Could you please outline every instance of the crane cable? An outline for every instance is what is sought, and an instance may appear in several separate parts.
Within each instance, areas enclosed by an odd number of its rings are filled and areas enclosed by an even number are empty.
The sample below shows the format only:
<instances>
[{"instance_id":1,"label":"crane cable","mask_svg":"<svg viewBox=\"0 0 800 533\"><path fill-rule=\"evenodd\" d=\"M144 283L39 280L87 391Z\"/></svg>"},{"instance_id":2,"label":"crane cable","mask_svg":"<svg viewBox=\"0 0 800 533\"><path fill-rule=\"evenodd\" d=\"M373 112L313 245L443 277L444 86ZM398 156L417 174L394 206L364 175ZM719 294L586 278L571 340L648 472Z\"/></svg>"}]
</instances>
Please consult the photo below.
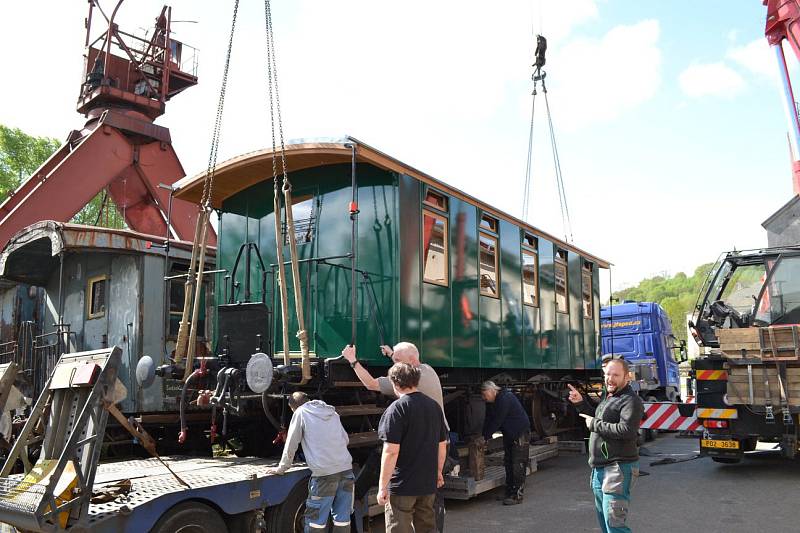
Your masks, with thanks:
<instances>
[{"instance_id":1,"label":"crane cable","mask_svg":"<svg viewBox=\"0 0 800 533\"><path fill-rule=\"evenodd\" d=\"M533 147L534 133L535 101L538 93L537 88L540 82L545 101L549 135L553 159L562 220L562 227L565 234L565 240L569 242L573 241L573 236L563 177L554 130L547 89L545 83L546 73L543 69L546 62L545 55L547 47L547 40L541 35L537 35L537 44L535 54L535 63L531 66L535 68L532 78L534 85L532 93L532 99L528 149L524 187L522 211L522 220L527 222L530 206L530 200L532 180Z\"/></svg>"},{"instance_id":2,"label":"crane cable","mask_svg":"<svg viewBox=\"0 0 800 533\"><path fill-rule=\"evenodd\" d=\"M292 186L288 177L285 156L285 148L279 95L278 76L270 0L264 0L265 16L265 29L267 41L267 70L272 142L272 163L274 190L274 203L276 250L278 269L278 282L280 286L284 362L287 366L291 364L288 329L288 296L283 258L283 241L279 221L281 210L279 193L283 191L286 239L289 245L293 292L298 329L296 336L300 342L302 378L300 385L311 380L308 336L305 325L301 283L295 229L292 208ZM278 178L276 131L277 120L282 186Z\"/></svg>"},{"instance_id":3,"label":"crane cable","mask_svg":"<svg viewBox=\"0 0 800 533\"><path fill-rule=\"evenodd\" d=\"M213 187L221 130L228 77L239 4L239 0L235 0L229 37L224 66L207 169L203 184L203 191L200 202L190 264L185 284L184 305L176 346L174 360L176 364L180 363L185 355L186 359L184 381L191 375L196 347L197 323L201 303L203 272L206 253L209 222L212 207Z\"/></svg>"}]
</instances>

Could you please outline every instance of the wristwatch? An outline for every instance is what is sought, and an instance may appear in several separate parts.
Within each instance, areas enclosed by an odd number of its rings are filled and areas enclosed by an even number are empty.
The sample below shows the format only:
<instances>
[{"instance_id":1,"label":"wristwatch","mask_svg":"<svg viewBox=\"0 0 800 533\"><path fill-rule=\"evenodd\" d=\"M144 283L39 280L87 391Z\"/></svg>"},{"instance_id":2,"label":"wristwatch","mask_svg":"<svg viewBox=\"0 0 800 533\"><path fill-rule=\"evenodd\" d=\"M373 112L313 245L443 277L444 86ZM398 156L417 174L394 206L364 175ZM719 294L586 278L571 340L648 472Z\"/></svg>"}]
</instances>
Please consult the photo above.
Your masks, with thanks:
<instances>
[{"instance_id":1,"label":"wristwatch","mask_svg":"<svg viewBox=\"0 0 800 533\"><path fill-rule=\"evenodd\" d=\"M350 363L351 368L355 369L356 364L358 364L361 362L357 359Z\"/></svg>"}]
</instances>

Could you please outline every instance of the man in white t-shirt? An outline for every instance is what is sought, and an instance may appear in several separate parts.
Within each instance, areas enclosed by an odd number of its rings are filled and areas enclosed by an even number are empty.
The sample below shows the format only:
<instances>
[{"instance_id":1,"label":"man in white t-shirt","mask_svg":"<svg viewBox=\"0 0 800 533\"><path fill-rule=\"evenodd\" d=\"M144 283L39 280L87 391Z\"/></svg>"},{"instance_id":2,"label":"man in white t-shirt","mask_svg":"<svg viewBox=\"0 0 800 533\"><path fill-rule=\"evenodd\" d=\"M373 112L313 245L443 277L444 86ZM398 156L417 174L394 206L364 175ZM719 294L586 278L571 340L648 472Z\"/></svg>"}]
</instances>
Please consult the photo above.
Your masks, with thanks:
<instances>
[{"instance_id":1,"label":"man in white t-shirt","mask_svg":"<svg viewBox=\"0 0 800 533\"><path fill-rule=\"evenodd\" d=\"M449 433L449 425L444 415L442 387L437 373L430 365L421 363L418 348L411 342L399 342L392 348L385 345L380 347L383 354L388 357L395 363L406 363L420 370L420 378L417 390L437 402L442 410L447 432ZM381 393L387 396L396 397L390 379L385 376L374 378L356 357L356 348L349 344L343 350L341 355L348 361L359 379L367 389ZM438 490L434 506L438 530L443 532L444 517L445 513L443 496Z\"/></svg>"}]
</instances>

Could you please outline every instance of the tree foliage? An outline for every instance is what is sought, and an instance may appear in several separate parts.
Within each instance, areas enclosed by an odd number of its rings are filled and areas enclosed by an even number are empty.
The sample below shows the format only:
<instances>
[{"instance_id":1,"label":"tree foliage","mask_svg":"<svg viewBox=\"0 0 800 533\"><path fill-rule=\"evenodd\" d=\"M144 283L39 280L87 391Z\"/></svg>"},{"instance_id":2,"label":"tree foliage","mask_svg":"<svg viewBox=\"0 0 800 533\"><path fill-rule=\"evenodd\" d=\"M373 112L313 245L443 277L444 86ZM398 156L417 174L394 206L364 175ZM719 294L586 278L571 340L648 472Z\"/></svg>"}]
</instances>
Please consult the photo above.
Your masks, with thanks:
<instances>
[{"instance_id":1,"label":"tree foliage","mask_svg":"<svg viewBox=\"0 0 800 533\"><path fill-rule=\"evenodd\" d=\"M0 201L5 200L9 193L14 190L25 180L60 146L60 142L54 138L30 136L17 128L10 128L0 124Z\"/></svg>"},{"instance_id":2,"label":"tree foliage","mask_svg":"<svg viewBox=\"0 0 800 533\"><path fill-rule=\"evenodd\" d=\"M700 290L708 274L713 267L715 263L707 263L696 268L692 276L688 276L681 271L674 276L657 276L643 280L635 286L618 291L613 294L614 300L621 302L625 300L644 302L655 302L661 305L667 313L672 323L675 336L679 339L685 340L687 336L686 327L686 315L692 311L699 295Z\"/></svg>"},{"instance_id":3,"label":"tree foliage","mask_svg":"<svg viewBox=\"0 0 800 533\"><path fill-rule=\"evenodd\" d=\"M0 124L0 202L4 201L11 192L27 179L62 145L58 140L53 138L32 136L17 128L10 128ZM70 222L114 228L125 228L124 220L105 191L101 192L76 214Z\"/></svg>"}]
</instances>

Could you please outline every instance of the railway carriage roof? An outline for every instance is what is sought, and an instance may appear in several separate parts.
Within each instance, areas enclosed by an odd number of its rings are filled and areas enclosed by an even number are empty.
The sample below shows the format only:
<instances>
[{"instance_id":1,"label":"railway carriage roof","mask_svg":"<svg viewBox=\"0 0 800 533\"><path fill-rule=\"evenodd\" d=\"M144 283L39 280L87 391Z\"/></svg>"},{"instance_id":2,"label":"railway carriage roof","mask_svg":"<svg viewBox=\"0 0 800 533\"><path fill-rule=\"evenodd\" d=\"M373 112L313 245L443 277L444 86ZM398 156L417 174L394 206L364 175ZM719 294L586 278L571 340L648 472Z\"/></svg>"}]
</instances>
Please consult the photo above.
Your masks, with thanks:
<instances>
[{"instance_id":1,"label":"railway carriage roof","mask_svg":"<svg viewBox=\"0 0 800 533\"><path fill-rule=\"evenodd\" d=\"M514 224L563 248L577 253L603 268L609 268L610 263L530 225L416 169L352 137L336 139L302 139L289 141L285 147L287 172L292 172L320 166L336 164L350 164L352 155L351 145L356 145L357 162L368 163L386 170L405 174L433 186L445 193L467 201L485 211ZM273 152L271 148L241 154L216 166L211 204L216 208L221 208L223 201L259 182L272 180ZM176 198L196 203L200 203L206 171L192 176L187 176L174 184Z\"/></svg>"}]
</instances>

